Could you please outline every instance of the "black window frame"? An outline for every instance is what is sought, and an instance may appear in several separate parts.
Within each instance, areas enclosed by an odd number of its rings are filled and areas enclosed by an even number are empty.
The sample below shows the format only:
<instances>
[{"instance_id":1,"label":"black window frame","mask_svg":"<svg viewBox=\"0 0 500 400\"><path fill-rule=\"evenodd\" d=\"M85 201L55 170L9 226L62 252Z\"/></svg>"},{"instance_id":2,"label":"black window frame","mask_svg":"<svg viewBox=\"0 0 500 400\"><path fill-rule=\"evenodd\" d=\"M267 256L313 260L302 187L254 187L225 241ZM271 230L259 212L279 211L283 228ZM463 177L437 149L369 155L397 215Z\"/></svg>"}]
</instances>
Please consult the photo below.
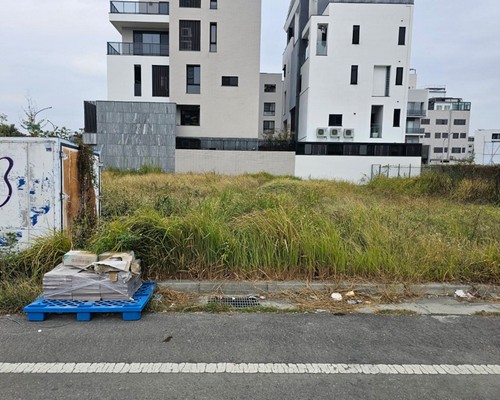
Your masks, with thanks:
<instances>
[{"instance_id":1,"label":"black window frame","mask_svg":"<svg viewBox=\"0 0 500 400\"><path fill-rule=\"evenodd\" d=\"M179 51L201 51L201 20L179 20Z\"/></svg>"},{"instance_id":2,"label":"black window frame","mask_svg":"<svg viewBox=\"0 0 500 400\"><path fill-rule=\"evenodd\" d=\"M239 77L237 76L222 76L221 79L221 86L228 87L238 87L239 85Z\"/></svg>"},{"instance_id":3,"label":"black window frame","mask_svg":"<svg viewBox=\"0 0 500 400\"><path fill-rule=\"evenodd\" d=\"M275 121L273 120L264 120L263 123L263 132L265 133L269 133L273 132L273 134L276 128L275 125ZM266 129L266 124L269 125ZM272 127L269 126L272 125Z\"/></svg>"},{"instance_id":4,"label":"black window frame","mask_svg":"<svg viewBox=\"0 0 500 400\"><path fill-rule=\"evenodd\" d=\"M169 97L169 66L163 65L152 65L152 97Z\"/></svg>"},{"instance_id":5,"label":"black window frame","mask_svg":"<svg viewBox=\"0 0 500 400\"><path fill-rule=\"evenodd\" d=\"M399 46L403 46L406 45L406 28L405 26L401 26L400 28L399 26L398 40L398 44Z\"/></svg>"},{"instance_id":6,"label":"black window frame","mask_svg":"<svg viewBox=\"0 0 500 400\"><path fill-rule=\"evenodd\" d=\"M353 25L352 44L355 45L359 45L360 43L360 25Z\"/></svg>"},{"instance_id":7,"label":"black window frame","mask_svg":"<svg viewBox=\"0 0 500 400\"><path fill-rule=\"evenodd\" d=\"M201 94L201 65L197 64L186 64L186 94ZM196 69L198 69L198 73L199 81L196 80Z\"/></svg>"},{"instance_id":8,"label":"black window frame","mask_svg":"<svg viewBox=\"0 0 500 400\"><path fill-rule=\"evenodd\" d=\"M264 116L275 116L276 112L276 103L274 102L264 102L263 108L263 112Z\"/></svg>"},{"instance_id":9,"label":"black window frame","mask_svg":"<svg viewBox=\"0 0 500 400\"><path fill-rule=\"evenodd\" d=\"M331 127L342 127L343 119L343 114L329 114L328 126Z\"/></svg>"},{"instance_id":10,"label":"black window frame","mask_svg":"<svg viewBox=\"0 0 500 400\"><path fill-rule=\"evenodd\" d=\"M210 22L209 29L209 52L213 53L217 52L217 38L218 34L217 27L217 23L215 22Z\"/></svg>"},{"instance_id":11,"label":"black window frame","mask_svg":"<svg viewBox=\"0 0 500 400\"><path fill-rule=\"evenodd\" d=\"M179 8L201 8L201 0L179 0Z\"/></svg>"},{"instance_id":12,"label":"black window frame","mask_svg":"<svg viewBox=\"0 0 500 400\"><path fill-rule=\"evenodd\" d=\"M436 119L436 125L448 125L449 120L447 119Z\"/></svg>"},{"instance_id":13,"label":"black window frame","mask_svg":"<svg viewBox=\"0 0 500 400\"><path fill-rule=\"evenodd\" d=\"M465 126L467 122L467 120L465 119L454 119L453 125L460 126Z\"/></svg>"},{"instance_id":14,"label":"black window frame","mask_svg":"<svg viewBox=\"0 0 500 400\"><path fill-rule=\"evenodd\" d=\"M210 0L210 9L218 9L218 4L217 0Z\"/></svg>"},{"instance_id":15,"label":"black window frame","mask_svg":"<svg viewBox=\"0 0 500 400\"><path fill-rule=\"evenodd\" d=\"M264 92L267 93L276 93L277 85L275 84L264 84ZM271 90L268 90L269 89Z\"/></svg>"},{"instance_id":16,"label":"black window frame","mask_svg":"<svg viewBox=\"0 0 500 400\"><path fill-rule=\"evenodd\" d=\"M201 107L198 105L179 105L180 119L180 126L200 126L201 116Z\"/></svg>"},{"instance_id":17,"label":"black window frame","mask_svg":"<svg viewBox=\"0 0 500 400\"><path fill-rule=\"evenodd\" d=\"M404 68L402 67L397 67L396 70L395 85L398 86L402 86L403 84L404 72Z\"/></svg>"},{"instance_id":18,"label":"black window frame","mask_svg":"<svg viewBox=\"0 0 500 400\"><path fill-rule=\"evenodd\" d=\"M394 109L393 118L393 127L401 127L401 109Z\"/></svg>"},{"instance_id":19,"label":"black window frame","mask_svg":"<svg viewBox=\"0 0 500 400\"><path fill-rule=\"evenodd\" d=\"M134 96L137 97L141 97L142 95L142 66L138 64L134 65Z\"/></svg>"},{"instance_id":20,"label":"black window frame","mask_svg":"<svg viewBox=\"0 0 500 400\"><path fill-rule=\"evenodd\" d=\"M353 85L357 85L358 83L358 74L359 66L357 65L351 65L351 71L350 84Z\"/></svg>"}]
</instances>

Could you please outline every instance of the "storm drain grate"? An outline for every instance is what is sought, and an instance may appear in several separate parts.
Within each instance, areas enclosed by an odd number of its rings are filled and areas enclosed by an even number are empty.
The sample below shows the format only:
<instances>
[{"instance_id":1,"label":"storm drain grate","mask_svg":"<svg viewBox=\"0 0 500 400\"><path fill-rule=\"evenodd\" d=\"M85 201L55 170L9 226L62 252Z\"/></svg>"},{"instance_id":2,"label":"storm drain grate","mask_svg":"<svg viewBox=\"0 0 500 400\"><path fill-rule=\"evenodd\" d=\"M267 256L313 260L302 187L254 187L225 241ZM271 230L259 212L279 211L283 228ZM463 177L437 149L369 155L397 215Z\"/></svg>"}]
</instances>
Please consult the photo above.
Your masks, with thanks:
<instances>
[{"instance_id":1,"label":"storm drain grate","mask_svg":"<svg viewBox=\"0 0 500 400\"><path fill-rule=\"evenodd\" d=\"M254 307L260 305L259 299L255 297L231 297L217 296L215 297L209 298L208 303L217 303L227 305L235 308Z\"/></svg>"}]
</instances>

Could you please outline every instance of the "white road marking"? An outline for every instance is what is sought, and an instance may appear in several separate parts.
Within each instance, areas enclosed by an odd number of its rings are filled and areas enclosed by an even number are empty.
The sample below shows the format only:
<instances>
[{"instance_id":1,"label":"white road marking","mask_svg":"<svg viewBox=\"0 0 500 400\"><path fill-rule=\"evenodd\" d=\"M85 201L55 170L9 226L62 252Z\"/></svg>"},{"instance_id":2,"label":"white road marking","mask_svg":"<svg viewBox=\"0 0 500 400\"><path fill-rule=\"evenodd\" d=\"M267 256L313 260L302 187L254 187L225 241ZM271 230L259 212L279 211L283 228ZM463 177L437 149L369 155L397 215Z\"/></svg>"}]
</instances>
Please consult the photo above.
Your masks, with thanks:
<instances>
[{"instance_id":1,"label":"white road marking","mask_svg":"<svg viewBox=\"0 0 500 400\"><path fill-rule=\"evenodd\" d=\"M437 364L433 365L409 364L339 364L309 363L305 364L283 363L4 363L0 363L0 374L98 374L102 373L113 374L127 374L131 373L146 374L224 374L325 374L329 375L342 374L376 375L500 375L500 365L455 365Z\"/></svg>"}]
</instances>

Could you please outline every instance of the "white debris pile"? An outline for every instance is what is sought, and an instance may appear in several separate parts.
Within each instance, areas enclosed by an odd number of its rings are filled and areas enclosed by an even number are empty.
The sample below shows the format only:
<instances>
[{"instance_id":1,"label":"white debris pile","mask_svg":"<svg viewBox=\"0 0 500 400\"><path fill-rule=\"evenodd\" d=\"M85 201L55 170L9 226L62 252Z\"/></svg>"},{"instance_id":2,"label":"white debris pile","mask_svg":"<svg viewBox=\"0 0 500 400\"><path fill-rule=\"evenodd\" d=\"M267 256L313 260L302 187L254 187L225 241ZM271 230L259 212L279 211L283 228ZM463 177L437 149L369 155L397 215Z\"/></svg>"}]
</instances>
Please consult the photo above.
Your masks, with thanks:
<instances>
[{"instance_id":1,"label":"white debris pile","mask_svg":"<svg viewBox=\"0 0 500 400\"><path fill-rule=\"evenodd\" d=\"M105 253L98 256L92 253L80 251L70 251L63 258L63 263L44 275L43 282L44 298L55 300L85 300L89 301L108 300L130 300L142 284L141 275L140 261L136 259L133 252L113 253Z\"/></svg>"}]
</instances>

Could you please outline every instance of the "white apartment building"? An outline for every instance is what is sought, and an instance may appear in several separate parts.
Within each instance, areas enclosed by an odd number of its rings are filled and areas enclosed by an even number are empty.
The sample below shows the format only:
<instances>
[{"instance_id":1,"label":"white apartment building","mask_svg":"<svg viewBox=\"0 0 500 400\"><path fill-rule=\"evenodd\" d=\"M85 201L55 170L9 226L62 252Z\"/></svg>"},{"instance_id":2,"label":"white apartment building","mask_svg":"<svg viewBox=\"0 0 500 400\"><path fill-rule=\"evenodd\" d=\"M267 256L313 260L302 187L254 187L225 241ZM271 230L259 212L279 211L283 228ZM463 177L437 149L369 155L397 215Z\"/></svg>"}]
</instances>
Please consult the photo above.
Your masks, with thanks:
<instances>
[{"instance_id":1,"label":"white apartment building","mask_svg":"<svg viewBox=\"0 0 500 400\"><path fill-rule=\"evenodd\" d=\"M413 16L413 0L292 0L285 25L288 42L283 56L284 88L283 125L294 132L298 143L296 165L296 175L303 177L332 178L358 181L378 165L420 165L421 148L419 144L405 144L405 138Z\"/></svg>"},{"instance_id":2,"label":"white apartment building","mask_svg":"<svg viewBox=\"0 0 500 400\"><path fill-rule=\"evenodd\" d=\"M500 165L500 129L480 129L475 131L474 136L474 146L473 150L474 154L474 160L476 164L485 165Z\"/></svg>"},{"instance_id":3,"label":"white apartment building","mask_svg":"<svg viewBox=\"0 0 500 400\"><path fill-rule=\"evenodd\" d=\"M429 164L450 163L455 163L470 159L473 150L469 148L469 131L471 102L465 102L460 98L446 97L446 91L444 87L439 88L428 88L431 97L437 93L441 96L429 98L427 117L420 120L421 127L424 128L424 135L421 141L425 151L424 159L427 159Z\"/></svg>"},{"instance_id":4,"label":"white apartment building","mask_svg":"<svg viewBox=\"0 0 500 400\"><path fill-rule=\"evenodd\" d=\"M171 0L167 2L157 1L111 1L109 20L121 35L121 42L108 42L108 100L132 102L163 102L176 104L176 137L226 137L257 138L259 130L259 113L261 0Z\"/></svg>"},{"instance_id":5,"label":"white apartment building","mask_svg":"<svg viewBox=\"0 0 500 400\"><path fill-rule=\"evenodd\" d=\"M262 138L266 137L270 138L279 135L282 130L282 104L283 82L281 73L260 73L260 88L259 121L259 137Z\"/></svg>"}]
</instances>

